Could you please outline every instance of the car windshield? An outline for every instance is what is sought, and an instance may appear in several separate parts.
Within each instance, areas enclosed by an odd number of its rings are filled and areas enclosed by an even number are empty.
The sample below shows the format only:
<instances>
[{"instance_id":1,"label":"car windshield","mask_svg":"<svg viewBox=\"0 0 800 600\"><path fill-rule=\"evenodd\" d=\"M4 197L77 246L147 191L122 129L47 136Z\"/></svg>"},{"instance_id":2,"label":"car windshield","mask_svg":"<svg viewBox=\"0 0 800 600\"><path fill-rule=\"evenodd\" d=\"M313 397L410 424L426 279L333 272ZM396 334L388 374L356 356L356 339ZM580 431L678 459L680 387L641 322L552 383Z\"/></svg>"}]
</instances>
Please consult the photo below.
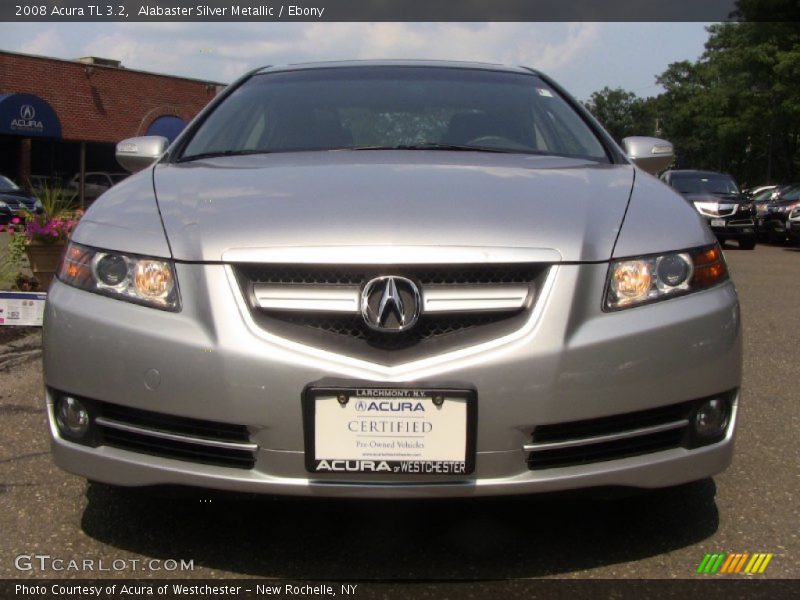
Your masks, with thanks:
<instances>
[{"instance_id":1,"label":"car windshield","mask_svg":"<svg viewBox=\"0 0 800 600\"><path fill-rule=\"evenodd\" d=\"M790 202L800 200L800 186L796 186L787 190L781 195L780 200L782 202Z\"/></svg>"},{"instance_id":2,"label":"car windshield","mask_svg":"<svg viewBox=\"0 0 800 600\"><path fill-rule=\"evenodd\" d=\"M21 189L13 181L4 176L0 175L0 191L6 191L4 192L13 191L18 191Z\"/></svg>"},{"instance_id":3,"label":"car windshield","mask_svg":"<svg viewBox=\"0 0 800 600\"><path fill-rule=\"evenodd\" d=\"M672 186L678 191L684 194L699 194L704 193L724 195L734 195L740 193L732 177L719 175L718 176L701 174L673 174L671 181Z\"/></svg>"},{"instance_id":4,"label":"car windshield","mask_svg":"<svg viewBox=\"0 0 800 600\"><path fill-rule=\"evenodd\" d=\"M311 69L255 75L224 100L201 125L183 151L181 160L218 155L317 150L371 150L375 149L428 150L468 150L565 155L610 162L604 146L578 114L557 92L535 75L475 69L389 66L385 67L346 67Z\"/></svg>"},{"instance_id":5,"label":"car windshield","mask_svg":"<svg viewBox=\"0 0 800 600\"><path fill-rule=\"evenodd\" d=\"M763 191L756 195L753 199L754 202L759 203L769 201L772 197L775 188L770 188L770 189Z\"/></svg>"}]
</instances>

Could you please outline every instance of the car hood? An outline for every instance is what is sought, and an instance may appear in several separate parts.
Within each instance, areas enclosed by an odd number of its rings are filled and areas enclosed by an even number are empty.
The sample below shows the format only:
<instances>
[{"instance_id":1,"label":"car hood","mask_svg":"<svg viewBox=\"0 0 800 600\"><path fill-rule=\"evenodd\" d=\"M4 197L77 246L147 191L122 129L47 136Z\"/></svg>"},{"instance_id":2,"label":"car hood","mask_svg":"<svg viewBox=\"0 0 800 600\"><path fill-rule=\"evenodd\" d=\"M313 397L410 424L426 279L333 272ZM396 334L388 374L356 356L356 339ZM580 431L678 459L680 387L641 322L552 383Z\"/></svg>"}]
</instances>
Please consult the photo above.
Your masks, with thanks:
<instances>
[{"instance_id":1,"label":"car hood","mask_svg":"<svg viewBox=\"0 0 800 600\"><path fill-rule=\"evenodd\" d=\"M158 165L153 169L154 189L174 258L189 261L218 261L234 255L240 260L255 260L261 250L277 248L363 246L397 247L414 246L546 249L555 261L608 261L623 220L635 173L630 165L605 165L569 158L467 152L405 151L334 151L227 157Z\"/></svg>"},{"instance_id":2,"label":"car hood","mask_svg":"<svg viewBox=\"0 0 800 600\"><path fill-rule=\"evenodd\" d=\"M36 200L24 192L12 190L4 190L0 192L0 199L10 201L23 202L32 201Z\"/></svg>"},{"instance_id":3,"label":"car hood","mask_svg":"<svg viewBox=\"0 0 800 600\"><path fill-rule=\"evenodd\" d=\"M685 194L686 199L692 202L701 202L725 204L729 204L750 203L750 200L740 195L726 194L696 193L694 194Z\"/></svg>"}]
</instances>

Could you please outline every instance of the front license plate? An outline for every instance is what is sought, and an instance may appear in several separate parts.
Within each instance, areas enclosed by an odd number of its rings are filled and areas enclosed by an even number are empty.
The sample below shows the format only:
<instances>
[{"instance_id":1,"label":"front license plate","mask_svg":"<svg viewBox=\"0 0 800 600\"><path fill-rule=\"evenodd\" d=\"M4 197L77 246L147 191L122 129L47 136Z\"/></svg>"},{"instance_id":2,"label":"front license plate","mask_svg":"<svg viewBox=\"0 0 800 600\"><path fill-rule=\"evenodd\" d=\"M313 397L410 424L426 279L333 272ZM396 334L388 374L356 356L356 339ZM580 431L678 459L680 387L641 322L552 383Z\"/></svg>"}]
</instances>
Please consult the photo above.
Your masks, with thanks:
<instances>
[{"instance_id":1,"label":"front license plate","mask_svg":"<svg viewBox=\"0 0 800 600\"><path fill-rule=\"evenodd\" d=\"M712 219L710 222L711 227L724 227L727 225L726 224L725 220L721 219Z\"/></svg>"},{"instance_id":2,"label":"front license plate","mask_svg":"<svg viewBox=\"0 0 800 600\"><path fill-rule=\"evenodd\" d=\"M440 475L464 475L474 472L476 408L476 393L467 389L407 387L373 388L369 387L308 387L304 394L306 438L306 467L312 473L350 473Z\"/></svg>"}]
</instances>

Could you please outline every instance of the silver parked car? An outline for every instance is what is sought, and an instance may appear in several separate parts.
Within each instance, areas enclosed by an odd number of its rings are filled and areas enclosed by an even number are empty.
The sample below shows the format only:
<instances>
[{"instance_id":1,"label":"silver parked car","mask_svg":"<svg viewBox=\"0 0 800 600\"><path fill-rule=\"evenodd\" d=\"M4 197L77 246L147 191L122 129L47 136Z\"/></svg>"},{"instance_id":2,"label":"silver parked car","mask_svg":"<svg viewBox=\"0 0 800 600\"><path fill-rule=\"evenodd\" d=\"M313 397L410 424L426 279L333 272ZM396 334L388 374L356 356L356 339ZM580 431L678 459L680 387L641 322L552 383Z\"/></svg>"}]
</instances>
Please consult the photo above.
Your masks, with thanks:
<instances>
[{"instance_id":1,"label":"silver parked car","mask_svg":"<svg viewBox=\"0 0 800 600\"><path fill-rule=\"evenodd\" d=\"M399 497L503 495L608 485L656 488L702 479L725 469L731 459L741 376L741 330L737 297L718 244L691 204L648 173L665 169L674 157L670 143L652 138L627 138L623 152L584 109L544 74L525 68L463 63L388 61L269 67L249 73L216 98L169 148L163 138L132 138L117 145L118 160L136 174L105 193L82 218L49 293L46 312L44 366L52 448L58 466L93 480L126 486L181 484L231 490L314 496Z\"/></svg>"}]
</instances>

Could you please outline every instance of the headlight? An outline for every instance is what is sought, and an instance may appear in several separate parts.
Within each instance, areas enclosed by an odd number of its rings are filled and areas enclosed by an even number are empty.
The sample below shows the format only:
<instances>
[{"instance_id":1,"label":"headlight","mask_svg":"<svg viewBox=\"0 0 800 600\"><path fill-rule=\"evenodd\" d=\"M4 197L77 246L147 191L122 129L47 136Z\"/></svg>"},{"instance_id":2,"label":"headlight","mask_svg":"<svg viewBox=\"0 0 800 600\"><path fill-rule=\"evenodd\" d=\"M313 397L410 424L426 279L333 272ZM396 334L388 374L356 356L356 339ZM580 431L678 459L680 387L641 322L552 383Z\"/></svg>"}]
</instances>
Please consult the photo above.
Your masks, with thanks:
<instances>
[{"instance_id":1,"label":"headlight","mask_svg":"<svg viewBox=\"0 0 800 600\"><path fill-rule=\"evenodd\" d=\"M728 279L728 273L719 245L714 245L698 249L622 260L612 262L610 266L604 306L605 310L616 310L658 301L707 288Z\"/></svg>"},{"instance_id":2,"label":"headlight","mask_svg":"<svg viewBox=\"0 0 800 600\"><path fill-rule=\"evenodd\" d=\"M702 214L706 216L719 216L719 207L718 203L712 202L693 202L696 209Z\"/></svg>"},{"instance_id":3,"label":"headlight","mask_svg":"<svg viewBox=\"0 0 800 600\"><path fill-rule=\"evenodd\" d=\"M60 280L69 285L88 291L169 311L180 311L180 305L176 275L171 261L95 249L70 242L57 275Z\"/></svg>"}]
</instances>

